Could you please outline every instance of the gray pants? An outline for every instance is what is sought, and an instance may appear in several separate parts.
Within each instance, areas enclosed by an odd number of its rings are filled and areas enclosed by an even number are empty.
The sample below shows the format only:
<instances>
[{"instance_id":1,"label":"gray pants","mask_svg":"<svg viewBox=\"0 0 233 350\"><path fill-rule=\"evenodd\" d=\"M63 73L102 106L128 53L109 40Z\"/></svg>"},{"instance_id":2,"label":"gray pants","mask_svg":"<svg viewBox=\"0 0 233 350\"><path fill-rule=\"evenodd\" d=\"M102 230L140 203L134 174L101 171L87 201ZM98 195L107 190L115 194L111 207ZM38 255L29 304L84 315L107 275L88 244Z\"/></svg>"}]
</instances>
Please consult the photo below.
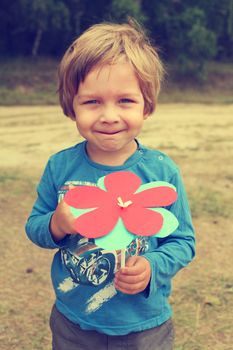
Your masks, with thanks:
<instances>
[{"instance_id":1,"label":"gray pants","mask_svg":"<svg viewBox=\"0 0 233 350\"><path fill-rule=\"evenodd\" d=\"M50 319L50 325L52 332L52 350L173 350L173 345L174 335L173 324L171 319L160 326L152 329L141 332L137 332L122 336L109 336L93 331L82 330L79 326L70 321L57 310L56 306L53 307Z\"/></svg>"}]
</instances>

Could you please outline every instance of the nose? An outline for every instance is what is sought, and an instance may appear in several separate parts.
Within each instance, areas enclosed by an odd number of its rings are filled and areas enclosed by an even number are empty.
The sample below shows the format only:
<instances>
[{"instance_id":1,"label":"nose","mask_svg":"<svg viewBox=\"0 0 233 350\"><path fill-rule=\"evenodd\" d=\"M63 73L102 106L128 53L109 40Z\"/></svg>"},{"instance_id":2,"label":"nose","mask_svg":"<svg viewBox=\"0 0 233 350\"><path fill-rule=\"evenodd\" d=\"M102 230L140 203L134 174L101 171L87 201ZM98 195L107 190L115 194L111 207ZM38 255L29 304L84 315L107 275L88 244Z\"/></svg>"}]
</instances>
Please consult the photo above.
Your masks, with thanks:
<instances>
[{"instance_id":1,"label":"nose","mask_svg":"<svg viewBox=\"0 0 233 350\"><path fill-rule=\"evenodd\" d=\"M100 120L103 123L107 123L112 124L110 123L115 123L119 122L120 118L119 110L117 107L117 106L110 104L112 105L107 105L103 106L101 113Z\"/></svg>"}]
</instances>

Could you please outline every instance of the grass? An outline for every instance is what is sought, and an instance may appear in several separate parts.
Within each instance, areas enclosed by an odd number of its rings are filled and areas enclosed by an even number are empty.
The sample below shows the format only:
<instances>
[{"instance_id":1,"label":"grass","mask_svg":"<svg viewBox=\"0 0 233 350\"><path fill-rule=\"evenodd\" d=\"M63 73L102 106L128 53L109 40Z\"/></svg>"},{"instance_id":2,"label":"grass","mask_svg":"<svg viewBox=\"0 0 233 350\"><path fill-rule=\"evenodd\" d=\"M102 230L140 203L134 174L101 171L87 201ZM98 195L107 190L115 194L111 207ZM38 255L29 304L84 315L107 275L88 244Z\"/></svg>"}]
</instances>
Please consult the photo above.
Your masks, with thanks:
<instances>
[{"instance_id":1,"label":"grass","mask_svg":"<svg viewBox=\"0 0 233 350\"><path fill-rule=\"evenodd\" d=\"M0 59L0 74L1 78L0 85L0 103L5 106L18 105L58 105L58 97L56 93L57 87L57 76L58 60L46 57L30 58L22 57L16 59L10 58L6 60ZM233 83L232 64L228 63L223 63L211 62L207 64L207 78L202 82L194 82L187 77L183 78L175 78L174 66L167 66L168 75L162 87L162 91L159 99L160 103L175 103L179 102L190 103L227 104L233 103L233 99L231 91L233 90Z\"/></svg>"},{"instance_id":2,"label":"grass","mask_svg":"<svg viewBox=\"0 0 233 350\"><path fill-rule=\"evenodd\" d=\"M220 216L226 218L231 217L233 212L233 206L232 199L221 192L215 191L209 186L206 188L201 186L198 188L194 188L192 189L189 197L192 214L193 217L198 217L201 215L206 215L210 217L216 216Z\"/></svg>"},{"instance_id":3,"label":"grass","mask_svg":"<svg viewBox=\"0 0 233 350\"><path fill-rule=\"evenodd\" d=\"M233 75L232 64L220 62L208 62L206 65L206 76L203 81L194 81L186 77L176 77L176 73L174 70L174 66L168 66L167 70L168 74L162 87L162 92L160 98L160 102L165 103L178 103L182 102L189 103L218 104L232 104L233 102L232 92L233 88Z\"/></svg>"},{"instance_id":4,"label":"grass","mask_svg":"<svg viewBox=\"0 0 233 350\"><path fill-rule=\"evenodd\" d=\"M197 237L197 257L188 267L180 271L173 281L172 303L176 328L176 341L175 350L231 350L233 341L232 329L233 319L231 311L233 307L232 252L232 188L233 184L232 169L233 147L232 133L233 125L232 121L233 105L173 104L163 104L158 106L156 114L147 120L140 138L141 142L151 147L158 148L167 153L177 162L181 169L193 214ZM1 239L0 252L0 336L1 350L47 350L51 349L51 339L48 322L54 296L50 280L50 265L54 252L38 248L27 239L24 232L24 225L36 195L35 188L49 155L80 140L75 129L75 124L63 117L59 108L55 106L42 106L24 107L0 107L0 125L1 129L0 146L0 235Z\"/></svg>"},{"instance_id":5,"label":"grass","mask_svg":"<svg viewBox=\"0 0 233 350\"><path fill-rule=\"evenodd\" d=\"M22 58L3 60L0 61L0 73L1 77L0 88L0 100L2 105L53 105L58 104L58 98L56 93L57 85L57 73L58 61L54 60L54 59L42 57L33 59L31 58Z\"/></svg>"}]
</instances>

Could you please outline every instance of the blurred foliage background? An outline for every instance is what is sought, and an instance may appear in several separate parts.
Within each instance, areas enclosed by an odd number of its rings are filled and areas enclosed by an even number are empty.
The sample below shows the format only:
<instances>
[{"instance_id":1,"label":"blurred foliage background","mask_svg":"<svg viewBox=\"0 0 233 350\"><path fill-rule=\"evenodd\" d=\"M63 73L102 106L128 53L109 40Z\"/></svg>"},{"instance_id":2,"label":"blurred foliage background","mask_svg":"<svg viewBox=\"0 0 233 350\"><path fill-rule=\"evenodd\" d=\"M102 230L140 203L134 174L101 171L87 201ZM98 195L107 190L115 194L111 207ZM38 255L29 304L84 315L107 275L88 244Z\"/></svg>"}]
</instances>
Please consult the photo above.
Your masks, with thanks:
<instances>
[{"instance_id":1,"label":"blurred foliage background","mask_svg":"<svg viewBox=\"0 0 233 350\"><path fill-rule=\"evenodd\" d=\"M147 28L148 34L160 49L164 60L171 62L175 65L177 74L182 75L187 75L202 79L205 74L206 63L210 60L229 61L233 59L233 0L133 0L16 0L12 1L6 0L1 0L0 11L0 56L6 57L19 56L51 56L59 58L71 42L90 25L104 21L123 22L127 20L127 16L132 16Z\"/></svg>"}]
</instances>

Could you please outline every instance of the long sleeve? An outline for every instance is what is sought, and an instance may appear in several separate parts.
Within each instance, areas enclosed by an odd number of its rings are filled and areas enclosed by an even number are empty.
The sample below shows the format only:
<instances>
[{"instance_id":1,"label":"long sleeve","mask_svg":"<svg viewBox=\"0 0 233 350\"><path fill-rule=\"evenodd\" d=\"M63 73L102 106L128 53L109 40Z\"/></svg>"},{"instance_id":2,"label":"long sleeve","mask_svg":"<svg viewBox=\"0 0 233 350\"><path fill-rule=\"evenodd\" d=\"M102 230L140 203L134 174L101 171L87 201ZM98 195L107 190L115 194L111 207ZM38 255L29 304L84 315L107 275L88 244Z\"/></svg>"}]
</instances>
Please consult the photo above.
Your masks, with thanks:
<instances>
[{"instance_id":1,"label":"long sleeve","mask_svg":"<svg viewBox=\"0 0 233 350\"><path fill-rule=\"evenodd\" d=\"M57 191L54 180L52 174L51 165L51 161L49 161L45 169L39 184L37 188L37 192L38 196L34 205L31 213L28 219L25 227L27 235L32 242L39 246L43 248L59 248L65 244L66 238L59 242L59 244L55 243L50 232L49 227L50 221L53 214L57 206L58 202L57 195Z\"/></svg>"},{"instance_id":2,"label":"long sleeve","mask_svg":"<svg viewBox=\"0 0 233 350\"><path fill-rule=\"evenodd\" d=\"M171 317L172 310L168 300L171 290L171 278L194 257L195 249L195 242L193 229L187 201L181 178L176 165L169 157L158 151L148 149L140 144L140 152L136 151L123 166L106 166L95 163L86 155L86 143L84 142L54 154L49 160L37 189L38 196L26 225L26 231L29 238L37 245L44 248L58 248L60 251L55 252L51 270L52 282L56 296L56 305L59 311L72 322L79 324L81 328L100 332L111 335L121 335L144 330L159 326ZM107 251L97 247L93 244L93 240L68 234L59 245L55 243L49 230L50 221L60 199L66 192L70 186L96 185L97 181L102 177L116 171L130 171L139 176L144 184L154 181L165 181L174 184L178 193L178 199L172 206L165 208L172 212L179 220L179 228L169 236L163 239L152 237L140 237L127 248L130 255L141 254L149 260L152 268L151 282L146 291L133 295L116 292L113 282L115 272L118 265L118 254L114 251Z\"/></svg>"},{"instance_id":3,"label":"long sleeve","mask_svg":"<svg viewBox=\"0 0 233 350\"><path fill-rule=\"evenodd\" d=\"M150 293L163 286L168 285L171 279L179 270L187 265L195 256L195 242L194 231L188 203L185 191L180 174L177 171L170 181L176 187L178 195L178 199L169 209L177 218L179 222L179 225L175 232L163 239L158 239L158 247L152 252L146 253L145 256L150 262L152 270L150 286Z\"/></svg>"}]
</instances>

